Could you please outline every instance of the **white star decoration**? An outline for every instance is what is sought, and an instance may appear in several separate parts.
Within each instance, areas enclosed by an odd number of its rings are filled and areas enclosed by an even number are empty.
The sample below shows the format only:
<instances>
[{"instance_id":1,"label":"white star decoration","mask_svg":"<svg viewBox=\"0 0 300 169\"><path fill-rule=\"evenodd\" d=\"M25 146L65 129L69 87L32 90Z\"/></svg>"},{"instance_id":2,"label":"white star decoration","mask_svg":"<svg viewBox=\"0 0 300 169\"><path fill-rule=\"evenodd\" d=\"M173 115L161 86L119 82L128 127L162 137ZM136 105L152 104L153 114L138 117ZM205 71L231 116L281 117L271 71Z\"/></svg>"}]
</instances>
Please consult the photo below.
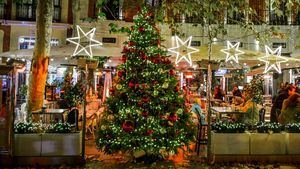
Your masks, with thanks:
<instances>
[{"instance_id":1,"label":"white star decoration","mask_svg":"<svg viewBox=\"0 0 300 169\"><path fill-rule=\"evenodd\" d=\"M75 56L79 54L83 51L90 57L93 57L92 48L93 47L102 45L102 43L94 39L95 32L96 28L94 28L87 32L85 33L77 24L77 37L67 38L66 40L76 45L76 47L72 56ZM88 42L82 40L84 39L84 38L88 40Z\"/></svg>"},{"instance_id":2,"label":"white star decoration","mask_svg":"<svg viewBox=\"0 0 300 169\"><path fill-rule=\"evenodd\" d=\"M229 41L227 41L227 48L225 49L221 49L221 53L222 52L226 54L226 62L229 62L227 61L232 60L236 62L237 64L238 62L238 55L240 55L246 53L238 49L240 44L240 42L235 43L234 45Z\"/></svg>"},{"instance_id":3,"label":"white star decoration","mask_svg":"<svg viewBox=\"0 0 300 169\"><path fill-rule=\"evenodd\" d=\"M178 36L175 36L176 40L176 46L168 49L168 51L172 52L176 54L176 59L175 63L177 64L182 60L184 59L185 60L189 63L190 66L192 66L192 63L191 54L199 51L198 49L191 47L192 36L190 36L187 40L183 42Z\"/></svg>"},{"instance_id":4,"label":"white star decoration","mask_svg":"<svg viewBox=\"0 0 300 169\"><path fill-rule=\"evenodd\" d=\"M286 58L281 56L281 54L282 46L280 46L276 49L274 51L271 49L266 45L265 46L266 55L263 57L257 58L261 61L265 62L265 68L264 73L266 73L272 69L272 68L276 70L279 73L281 73L281 63L287 62L289 60Z\"/></svg>"}]
</instances>

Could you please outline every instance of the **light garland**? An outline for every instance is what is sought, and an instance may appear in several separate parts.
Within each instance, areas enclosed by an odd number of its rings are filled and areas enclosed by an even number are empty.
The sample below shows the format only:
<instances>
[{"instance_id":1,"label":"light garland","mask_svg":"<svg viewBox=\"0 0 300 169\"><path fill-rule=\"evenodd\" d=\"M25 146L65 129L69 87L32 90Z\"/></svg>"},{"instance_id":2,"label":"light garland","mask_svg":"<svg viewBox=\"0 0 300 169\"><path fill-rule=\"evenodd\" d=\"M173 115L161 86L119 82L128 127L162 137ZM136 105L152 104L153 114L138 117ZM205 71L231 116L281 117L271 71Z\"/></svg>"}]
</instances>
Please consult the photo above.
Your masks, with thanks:
<instances>
[{"instance_id":1,"label":"light garland","mask_svg":"<svg viewBox=\"0 0 300 169\"><path fill-rule=\"evenodd\" d=\"M232 60L236 62L236 63L240 63L238 61L238 56L245 53L246 52L244 52L240 50L239 49L240 42L235 43L234 45L229 41L227 41L227 48L225 49L221 49L221 53L222 52L226 54L226 62L229 62L227 61ZM233 55L231 54L233 53ZM233 49L233 52L232 51Z\"/></svg>"},{"instance_id":2,"label":"light garland","mask_svg":"<svg viewBox=\"0 0 300 169\"><path fill-rule=\"evenodd\" d=\"M93 57L92 48L93 47L97 46L101 46L102 44L102 43L94 39L95 32L96 28L94 28L89 31L85 33L80 27L80 26L77 25L76 27L77 29L77 37L67 38L66 40L76 45L76 47L74 51L72 56L76 56L80 54L83 50L89 57ZM82 39L86 38L88 41L87 45L85 41L83 44Z\"/></svg>"},{"instance_id":3,"label":"light garland","mask_svg":"<svg viewBox=\"0 0 300 169\"><path fill-rule=\"evenodd\" d=\"M257 59L261 60L259 61L265 62L265 68L264 73L266 73L272 69L272 68L278 72L279 73L281 73L281 63L287 62L289 60L286 58L281 56L281 54L282 46L280 46L273 51L271 48L266 45L265 44L265 49L266 55Z\"/></svg>"},{"instance_id":4,"label":"light garland","mask_svg":"<svg viewBox=\"0 0 300 169\"><path fill-rule=\"evenodd\" d=\"M187 40L183 42L178 36L175 36L176 44L176 46L168 49L169 52L172 52L176 54L176 59L175 64L177 65L180 61L184 59L185 60L189 63L190 66L192 66L192 63L191 54L199 51L198 49L191 47L192 36L190 36Z\"/></svg>"}]
</instances>

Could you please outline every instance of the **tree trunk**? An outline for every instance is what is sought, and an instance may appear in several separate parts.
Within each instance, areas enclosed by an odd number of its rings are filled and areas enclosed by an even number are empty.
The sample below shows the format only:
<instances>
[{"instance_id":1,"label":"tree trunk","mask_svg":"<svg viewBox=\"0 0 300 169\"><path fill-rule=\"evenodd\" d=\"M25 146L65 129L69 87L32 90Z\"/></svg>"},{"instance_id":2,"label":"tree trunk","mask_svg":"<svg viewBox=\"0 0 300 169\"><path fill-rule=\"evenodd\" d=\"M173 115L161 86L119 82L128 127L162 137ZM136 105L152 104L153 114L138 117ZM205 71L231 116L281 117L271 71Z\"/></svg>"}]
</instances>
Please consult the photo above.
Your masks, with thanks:
<instances>
[{"instance_id":1,"label":"tree trunk","mask_svg":"<svg viewBox=\"0 0 300 169\"><path fill-rule=\"evenodd\" d=\"M33 57L31 65L29 84L28 102L27 106L28 112L36 111L42 108L44 99L44 94L48 69L50 49L50 43L52 32L52 26L53 8L54 10L53 4L53 0L38 0L38 3L36 13L36 40ZM29 113L29 117L31 116Z\"/></svg>"},{"instance_id":2,"label":"tree trunk","mask_svg":"<svg viewBox=\"0 0 300 169\"><path fill-rule=\"evenodd\" d=\"M77 30L76 26L79 25L80 21L80 0L72 0L72 5L73 21L73 28L72 37L76 36L77 34Z\"/></svg>"}]
</instances>

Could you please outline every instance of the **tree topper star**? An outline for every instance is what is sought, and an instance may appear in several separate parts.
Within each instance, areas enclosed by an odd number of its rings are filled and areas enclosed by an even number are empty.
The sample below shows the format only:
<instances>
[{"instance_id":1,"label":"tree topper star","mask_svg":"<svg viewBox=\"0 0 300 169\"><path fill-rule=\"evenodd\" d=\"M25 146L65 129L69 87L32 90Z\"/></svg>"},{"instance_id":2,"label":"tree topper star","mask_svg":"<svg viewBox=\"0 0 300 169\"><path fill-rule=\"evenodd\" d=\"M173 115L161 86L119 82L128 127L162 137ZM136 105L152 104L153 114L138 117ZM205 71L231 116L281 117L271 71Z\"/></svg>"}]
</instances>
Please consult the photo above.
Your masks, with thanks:
<instances>
[{"instance_id":1,"label":"tree topper star","mask_svg":"<svg viewBox=\"0 0 300 169\"><path fill-rule=\"evenodd\" d=\"M76 45L76 47L72 56L75 56L79 54L83 51L90 57L93 57L92 48L93 47L102 45L102 43L94 39L95 32L96 28L94 28L87 32L85 33L78 25L76 26L77 30L77 37L67 38L66 40Z\"/></svg>"},{"instance_id":2,"label":"tree topper star","mask_svg":"<svg viewBox=\"0 0 300 169\"><path fill-rule=\"evenodd\" d=\"M240 55L246 53L238 49L240 44L240 42L235 43L234 45L229 41L227 41L227 48L225 49L221 49L221 53L222 52L226 54L226 62L230 61L228 60L234 60L237 64L238 62L238 55Z\"/></svg>"},{"instance_id":3,"label":"tree topper star","mask_svg":"<svg viewBox=\"0 0 300 169\"><path fill-rule=\"evenodd\" d=\"M281 63L283 63L288 61L288 59L282 56L281 55L282 46L280 46L273 51L274 50L270 49L266 44L265 47L266 55L257 59L261 60L259 61L265 62L265 68L264 73L266 73L272 69L272 68L276 70L279 73L281 73Z\"/></svg>"},{"instance_id":4,"label":"tree topper star","mask_svg":"<svg viewBox=\"0 0 300 169\"><path fill-rule=\"evenodd\" d=\"M172 52L176 54L176 59L175 63L177 64L182 60L184 59L185 60L189 63L190 66L192 66L192 63L191 54L199 51L198 49L191 47L192 36L190 36L187 40L183 42L178 36L175 36L176 40L176 46L168 49L168 51Z\"/></svg>"}]
</instances>

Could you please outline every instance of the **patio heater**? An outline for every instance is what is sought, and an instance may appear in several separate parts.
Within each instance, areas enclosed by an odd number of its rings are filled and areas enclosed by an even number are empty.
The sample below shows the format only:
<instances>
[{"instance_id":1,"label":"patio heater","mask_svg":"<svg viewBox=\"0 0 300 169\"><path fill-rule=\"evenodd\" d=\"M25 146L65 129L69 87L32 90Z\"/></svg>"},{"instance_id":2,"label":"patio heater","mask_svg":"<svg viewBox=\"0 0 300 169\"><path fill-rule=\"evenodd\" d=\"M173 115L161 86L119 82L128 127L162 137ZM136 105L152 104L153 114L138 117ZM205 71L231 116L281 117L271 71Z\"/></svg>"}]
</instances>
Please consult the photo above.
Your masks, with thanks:
<instances>
[{"instance_id":1,"label":"patio heater","mask_svg":"<svg viewBox=\"0 0 300 169\"><path fill-rule=\"evenodd\" d=\"M77 32L77 37L67 38L67 41L75 45L76 45L74 52L72 55L73 57L78 56L82 56L92 58L93 56L92 48L97 46L101 46L103 44L102 43L94 39L96 28L93 28L86 32L84 32L78 25L76 26ZM86 97L87 91L85 90L84 92L83 111L83 116L82 121L83 119L82 136L82 157L84 161L85 159L85 145L86 125L86 106L87 102ZM85 89L89 88L88 77L88 66L87 61L85 58L83 61L84 65L84 69L80 72L85 75L80 77L84 79L87 84Z\"/></svg>"}]
</instances>

